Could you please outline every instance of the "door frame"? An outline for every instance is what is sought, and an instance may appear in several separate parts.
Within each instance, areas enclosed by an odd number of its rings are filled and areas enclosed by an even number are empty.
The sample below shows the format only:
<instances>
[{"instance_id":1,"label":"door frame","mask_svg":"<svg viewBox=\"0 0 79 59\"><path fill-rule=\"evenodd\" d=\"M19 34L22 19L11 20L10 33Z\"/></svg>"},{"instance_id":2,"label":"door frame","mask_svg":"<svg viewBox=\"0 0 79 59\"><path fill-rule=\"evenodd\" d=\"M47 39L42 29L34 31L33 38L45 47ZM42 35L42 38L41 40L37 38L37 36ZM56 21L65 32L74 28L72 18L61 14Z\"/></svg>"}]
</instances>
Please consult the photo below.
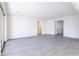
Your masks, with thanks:
<instances>
[{"instance_id":1,"label":"door frame","mask_svg":"<svg viewBox=\"0 0 79 59\"><path fill-rule=\"evenodd\" d=\"M62 28L63 26L62 31L63 32L59 34L65 34L64 33L64 20L56 20L55 23L55 34L58 34L56 31L57 27L56 29L56 22L58 21L62 21L63 23Z\"/></svg>"}]
</instances>

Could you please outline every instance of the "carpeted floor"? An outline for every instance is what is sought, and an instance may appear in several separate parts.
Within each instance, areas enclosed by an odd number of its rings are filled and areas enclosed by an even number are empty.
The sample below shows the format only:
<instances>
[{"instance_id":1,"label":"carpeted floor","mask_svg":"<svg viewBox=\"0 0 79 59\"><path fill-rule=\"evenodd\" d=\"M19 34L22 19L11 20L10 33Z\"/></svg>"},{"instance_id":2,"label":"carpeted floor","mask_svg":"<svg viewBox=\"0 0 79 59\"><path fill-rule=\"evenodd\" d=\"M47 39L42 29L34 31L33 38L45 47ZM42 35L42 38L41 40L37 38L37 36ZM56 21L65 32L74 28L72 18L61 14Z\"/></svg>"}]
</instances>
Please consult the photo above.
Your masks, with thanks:
<instances>
[{"instance_id":1,"label":"carpeted floor","mask_svg":"<svg viewBox=\"0 0 79 59\"><path fill-rule=\"evenodd\" d=\"M79 56L79 40L77 39L68 38L64 37L61 35L51 35L45 34L47 35L38 36L40 37L34 36L29 37L14 39L8 40L7 43L6 43L4 48L3 51L2 55L5 56Z\"/></svg>"}]
</instances>

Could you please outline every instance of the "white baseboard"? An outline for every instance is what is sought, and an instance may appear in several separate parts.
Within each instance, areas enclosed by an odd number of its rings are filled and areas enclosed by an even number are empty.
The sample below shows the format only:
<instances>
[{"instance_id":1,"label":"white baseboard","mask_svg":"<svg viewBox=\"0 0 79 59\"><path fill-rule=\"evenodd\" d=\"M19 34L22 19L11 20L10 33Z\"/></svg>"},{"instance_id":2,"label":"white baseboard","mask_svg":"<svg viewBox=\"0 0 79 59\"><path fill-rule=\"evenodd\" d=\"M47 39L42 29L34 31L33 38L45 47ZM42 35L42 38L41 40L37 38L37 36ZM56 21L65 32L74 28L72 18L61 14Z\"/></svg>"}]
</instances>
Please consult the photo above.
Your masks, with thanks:
<instances>
[{"instance_id":1,"label":"white baseboard","mask_svg":"<svg viewBox=\"0 0 79 59\"><path fill-rule=\"evenodd\" d=\"M75 39L79 39L79 37L71 36L64 35L64 37L74 38Z\"/></svg>"}]
</instances>

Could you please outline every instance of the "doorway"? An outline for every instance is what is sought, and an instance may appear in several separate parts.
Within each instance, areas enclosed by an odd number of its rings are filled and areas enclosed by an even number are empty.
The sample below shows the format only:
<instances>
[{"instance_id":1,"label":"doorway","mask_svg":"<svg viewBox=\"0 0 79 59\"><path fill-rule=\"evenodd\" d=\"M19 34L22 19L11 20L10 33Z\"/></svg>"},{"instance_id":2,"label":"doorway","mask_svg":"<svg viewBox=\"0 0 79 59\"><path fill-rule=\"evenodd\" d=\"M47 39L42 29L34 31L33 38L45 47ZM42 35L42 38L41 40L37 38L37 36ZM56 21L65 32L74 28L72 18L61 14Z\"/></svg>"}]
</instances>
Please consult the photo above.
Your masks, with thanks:
<instances>
[{"instance_id":1,"label":"doorway","mask_svg":"<svg viewBox=\"0 0 79 59\"><path fill-rule=\"evenodd\" d=\"M37 21L37 34L38 36L42 35L43 30L42 27L42 22L41 21Z\"/></svg>"},{"instance_id":2,"label":"doorway","mask_svg":"<svg viewBox=\"0 0 79 59\"><path fill-rule=\"evenodd\" d=\"M55 34L62 34L63 36L63 20L59 20L55 21Z\"/></svg>"}]
</instances>

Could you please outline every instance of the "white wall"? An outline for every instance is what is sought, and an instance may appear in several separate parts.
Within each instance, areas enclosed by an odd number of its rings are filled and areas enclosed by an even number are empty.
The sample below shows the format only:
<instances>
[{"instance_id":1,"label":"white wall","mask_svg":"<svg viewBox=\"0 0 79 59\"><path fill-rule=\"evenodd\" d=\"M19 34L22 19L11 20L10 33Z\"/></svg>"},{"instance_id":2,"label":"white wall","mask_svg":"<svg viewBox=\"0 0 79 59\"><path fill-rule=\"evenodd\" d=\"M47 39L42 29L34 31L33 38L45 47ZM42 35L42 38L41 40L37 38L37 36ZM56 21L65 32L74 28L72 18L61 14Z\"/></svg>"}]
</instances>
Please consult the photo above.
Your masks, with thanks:
<instances>
[{"instance_id":1,"label":"white wall","mask_svg":"<svg viewBox=\"0 0 79 59\"><path fill-rule=\"evenodd\" d=\"M29 18L28 18L24 16L8 16L8 39L14 38L25 37L29 36L36 35L36 28L37 30L36 26L37 22L36 24L36 20Z\"/></svg>"},{"instance_id":2,"label":"white wall","mask_svg":"<svg viewBox=\"0 0 79 59\"><path fill-rule=\"evenodd\" d=\"M30 36L37 35L37 20L39 19L29 18L25 17L27 16L8 16L8 30L7 28L8 32L7 30L8 34L8 39L15 38L25 37ZM43 29L43 35L45 33L44 30L44 27ZM43 23L43 27L45 26ZM43 22L44 24L44 21L42 21Z\"/></svg>"},{"instance_id":3,"label":"white wall","mask_svg":"<svg viewBox=\"0 0 79 59\"><path fill-rule=\"evenodd\" d=\"M56 19L49 19L45 21L45 32L46 34L50 34L54 35L58 33L54 32L56 31L55 28L55 21L60 21L64 19L62 18L58 18Z\"/></svg>"},{"instance_id":4,"label":"white wall","mask_svg":"<svg viewBox=\"0 0 79 59\"><path fill-rule=\"evenodd\" d=\"M55 34L55 30L53 29L55 29L55 25L54 20L46 20L45 23L46 21L45 28L45 32L46 34L50 34L54 35Z\"/></svg>"},{"instance_id":5,"label":"white wall","mask_svg":"<svg viewBox=\"0 0 79 59\"><path fill-rule=\"evenodd\" d=\"M8 34L7 32L8 36L8 39L17 38L30 36L37 35L37 20L38 20L40 19L28 18L25 16L8 16L8 24L7 22L8 26L8 30L7 28L8 32L7 30ZM43 29L42 27L43 31L42 29L43 34L55 34L54 20L40 20L42 23Z\"/></svg>"},{"instance_id":6,"label":"white wall","mask_svg":"<svg viewBox=\"0 0 79 59\"><path fill-rule=\"evenodd\" d=\"M8 32L8 39L15 38L25 37L35 35L37 35L37 20L40 20L38 19L28 18L25 16L8 16L8 30L7 28ZM59 20L63 20L64 22L64 30L63 28L64 32L65 33L63 33L65 37L79 38L79 16L78 15L66 17L55 19L41 20L39 21L42 21L43 25L43 34L52 34L52 35L56 34L55 31L55 21Z\"/></svg>"},{"instance_id":7,"label":"white wall","mask_svg":"<svg viewBox=\"0 0 79 59\"><path fill-rule=\"evenodd\" d=\"M76 16L65 17L64 20L64 36L69 37L75 38L79 38L79 15L74 15Z\"/></svg>"},{"instance_id":8,"label":"white wall","mask_svg":"<svg viewBox=\"0 0 79 59\"><path fill-rule=\"evenodd\" d=\"M55 31L55 21L62 20L63 20L63 36L65 37L78 38L79 38L79 15L73 15L75 16L71 16L60 18L48 20L46 20L46 25L45 30L46 34L54 34L52 35L56 34Z\"/></svg>"}]
</instances>

